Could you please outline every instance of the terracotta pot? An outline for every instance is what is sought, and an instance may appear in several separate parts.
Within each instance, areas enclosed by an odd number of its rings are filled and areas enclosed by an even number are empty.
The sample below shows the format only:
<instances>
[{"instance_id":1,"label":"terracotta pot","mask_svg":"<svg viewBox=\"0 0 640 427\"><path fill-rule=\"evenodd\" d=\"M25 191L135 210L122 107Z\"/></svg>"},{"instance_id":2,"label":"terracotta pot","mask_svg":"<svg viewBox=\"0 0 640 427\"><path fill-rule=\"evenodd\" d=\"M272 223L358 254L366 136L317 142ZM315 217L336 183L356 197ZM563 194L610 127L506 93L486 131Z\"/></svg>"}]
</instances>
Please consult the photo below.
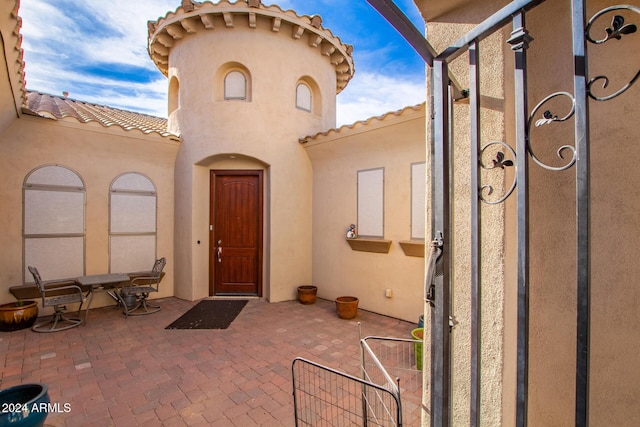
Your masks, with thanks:
<instances>
[{"instance_id":1,"label":"terracotta pot","mask_svg":"<svg viewBox=\"0 0 640 427\"><path fill-rule=\"evenodd\" d=\"M359 301L357 297L349 296L342 296L335 299L336 309L339 317L343 319L352 319L357 316L358 303Z\"/></svg>"},{"instance_id":2,"label":"terracotta pot","mask_svg":"<svg viewBox=\"0 0 640 427\"><path fill-rule=\"evenodd\" d=\"M34 301L20 301L0 305L0 331L12 331L29 328L35 323L38 313L38 304Z\"/></svg>"},{"instance_id":3,"label":"terracotta pot","mask_svg":"<svg viewBox=\"0 0 640 427\"><path fill-rule=\"evenodd\" d=\"M298 286L298 299L300 303L305 305L314 304L316 300L317 288L318 287L311 285Z\"/></svg>"}]
</instances>

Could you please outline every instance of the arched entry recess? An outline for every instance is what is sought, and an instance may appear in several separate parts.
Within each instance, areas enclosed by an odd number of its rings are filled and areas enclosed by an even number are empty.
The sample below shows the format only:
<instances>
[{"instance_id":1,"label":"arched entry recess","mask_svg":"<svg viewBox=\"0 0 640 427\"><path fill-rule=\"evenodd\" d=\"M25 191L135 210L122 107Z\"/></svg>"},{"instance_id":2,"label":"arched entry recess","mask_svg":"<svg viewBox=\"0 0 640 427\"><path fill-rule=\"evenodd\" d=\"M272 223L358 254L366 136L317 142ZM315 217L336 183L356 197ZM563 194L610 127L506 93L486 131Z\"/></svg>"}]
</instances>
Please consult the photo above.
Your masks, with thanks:
<instances>
[{"instance_id":1,"label":"arched entry recess","mask_svg":"<svg viewBox=\"0 0 640 427\"><path fill-rule=\"evenodd\" d=\"M202 277L206 274L207 280L194 281L194 286L202 286L202 282L207 283L206 295L211 296L238 295L251 295L269 297L268 267L269 251L268 231L269 225L269 168L267 164L255 158L238 154L221 154L206 158L196 164L195 185L195 222L208 229L207 245L200 245L199 255L194 258L194 270L199 270L198 276Z\"/></svg>"}]
</instances>

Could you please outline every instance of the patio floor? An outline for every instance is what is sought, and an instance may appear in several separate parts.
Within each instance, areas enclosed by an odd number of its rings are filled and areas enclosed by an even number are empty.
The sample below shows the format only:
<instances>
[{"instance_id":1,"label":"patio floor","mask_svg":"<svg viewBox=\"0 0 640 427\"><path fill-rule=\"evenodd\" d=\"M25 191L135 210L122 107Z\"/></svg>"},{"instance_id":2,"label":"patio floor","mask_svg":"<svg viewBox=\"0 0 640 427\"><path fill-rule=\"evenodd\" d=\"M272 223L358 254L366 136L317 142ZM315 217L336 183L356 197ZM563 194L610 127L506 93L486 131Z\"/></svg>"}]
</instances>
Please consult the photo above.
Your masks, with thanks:
<instances>
[{"instance_id":1,"label":"patio floor","mask_svg":"<svg viewBox=\"0 0 640 427\"><path fill-rule=\"evenodd\" d=\"M319 300L313 305L303 305L295 301L272 303L252 298L227 330L169 330L163 329L197 303L173 298L157 300L163 309L152 315L126 318L112 306L90 310L87 325L61 332L46 334L26 330L0 333L0 389L33 381L48 385L51 404L58 404L59 411L48 414L45 426L243 426L294 426L291 369L293 358L300 356L351 374L358 374L360 354L357 323L361 322L362 336L373 335L408 338L414 324L361 310L353 321L337 318L333 301Z\"/></svg>"}]
</instances>

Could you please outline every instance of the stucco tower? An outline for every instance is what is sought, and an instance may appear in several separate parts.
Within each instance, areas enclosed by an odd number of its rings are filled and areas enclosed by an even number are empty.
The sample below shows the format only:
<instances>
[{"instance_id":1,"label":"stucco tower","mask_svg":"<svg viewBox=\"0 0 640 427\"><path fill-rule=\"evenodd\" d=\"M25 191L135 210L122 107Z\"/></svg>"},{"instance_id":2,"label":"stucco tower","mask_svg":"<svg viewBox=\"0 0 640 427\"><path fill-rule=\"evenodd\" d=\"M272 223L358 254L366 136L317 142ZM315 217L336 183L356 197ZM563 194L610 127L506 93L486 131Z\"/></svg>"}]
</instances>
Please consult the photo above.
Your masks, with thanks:
<instances>
[{"instance_id":1,"label":"stucco tower","mask_svg":"<svg viewBox=\"0 0 640 427\"><path fill-rule=\"evenodd\" d=\"M175 296L192 300L212 295L262 295L275 302L294 298L296 286L311 283L312 176L311 165L298 138L335 127L336 97L354 74L352 48L323 27L319 16L298 16L295 12L261 4L261 0L245 0L196 3L184 0L178 9L149 24L148 53L169 82L169 130L181 135L182 141L175 167Z\"/></svg>"}]
</instances>

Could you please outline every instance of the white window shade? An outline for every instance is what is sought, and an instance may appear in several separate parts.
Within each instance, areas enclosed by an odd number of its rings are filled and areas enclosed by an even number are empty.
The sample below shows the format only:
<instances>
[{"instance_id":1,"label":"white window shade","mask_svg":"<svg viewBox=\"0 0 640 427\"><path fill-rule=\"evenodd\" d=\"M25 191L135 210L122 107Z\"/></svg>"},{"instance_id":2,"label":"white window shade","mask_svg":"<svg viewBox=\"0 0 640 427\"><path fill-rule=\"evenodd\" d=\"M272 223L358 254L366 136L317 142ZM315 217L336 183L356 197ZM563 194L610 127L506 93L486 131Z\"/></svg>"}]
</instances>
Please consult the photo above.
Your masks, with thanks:
<instances>
[{"instance_id":1,"label":"white window shade","mask_svg":"<svg viewBox=\"0 0 640 427\"><path fill-rule=\"evenodd\" d=\"M425 240L425 210L426 170L426 165L423 161L422 163L416 163L411 165L411 239L421 240Z\"/></svg>"},{"instance_id":2,"label":"white window shade","mask_svg":"<svg viewBox=\"0 0 640 427\"><path fill-rule=\"evenodd\" d=\"M147 233L156 231L156 197L152 196L131 194L121 194L113 193L111 197L111 233Z\"/></svg>"},{"instance_id":3,"label":"white window shade","mask_svg":"<svg viewBox=\"0 0 640 427\"><path fill-rule=\"evenodd\" d=\"M156 257L157 209L157 197L154 184L142 174L132 172L123 175L114 180L112 184L110 198L110 273L121 273L141 271L147 271L152 268Z\"/></svg>"},{"instance_id":4,"label":"white window shade","mask_svg":"<svg viewBox=\"0 0 640 427\"><path fill-rule=\"evenodd\" d=\"M23 267L25 283L33 283L33 278L28 269L29 265L37 268L44 280L72 278L84 275L85 194L83 180L73 171L63 166L55 165L45 165L34 170L25 177L23 188L23 255L24 263Z\"/></svg>"},{"instance_id":5,"label":"white window shade","mask_svg":"<svg viewBox=\"0 0 640 427\"><path fill-rule=\"evenodd\" d=\"M146 177L138 173L127 173L120 176L112 182L111 190L142 191L155 192L155 187L151 181Z\"/></svg>"},{"instance_id":6,"label":"white window shade","mask_svg":"<svg viewBox=\"0 0 640 427\"><path fill-rule=\"evenodd\" d=\"M24 193L24 227L25 235L60 234L80 234L84 233L84 192L49 191L45 190L36 190L26 189Z\"/></svg>"},{"instance_id":7,"label":"white window shade","mask_svg":"<svg viewBox=\"0 0 640 427\"><path fill-rule=\"evenodd\" d=\"M239 99L243 100L246 99L246 79L243 73L236 71L231 71L225 76L224 83L224 87L225 99Z\"/></svg>"},{"instance_id":8,"label":"white window shade","mask_svg":"<svg viewBox=\"0 0 640 427\"><path fill-rule=\"evenodd\" d=\"M307 85L301 83L297 85L296 92L296 104L297 108L307 111L311 112L312 102L312 96L311 91Z\"/></svg>"},{"instance_id":9,"label":"white window shade","mask_svg":"<svg viewBox=\"0 0 640 427\"><path fill-rule=\"evenodd\" d=\"M148 271L153 267L156 255L156 239L155 235L147 236L114 236L110 237L110 250L111 254L110 261L110 272L115 273L121 272L123 273L127 272Z\"/></svg>"},{"instance_id":10,"label":"white window shade","mask_svg":"<svg viewBox=\"0 0 640 427\"><path fill-rule=\"evenodd\" d=\"M84 275L84 237L63 237L57 238L33 238L25 239L25 256L24 275L26 283L34 283L33 277L26 267L33 266L37 268L43 280L61 279L78 277Z\"/></svg>"},{"instance_id":11,"label":"white window shade","mask_svg":"<svg viewBox=\"0 0 640 427\"><path fill-rule=\"evenodd\" d=\"M377 169L358 171L358 219L357 232L358 236L383 238L384 234L384 168Z\"/></svg>"},{"instance_id":12,"label":"white window shade","mask_svg":"<svg viewBox=\"0 0 640 427\"><path fill-rule=\"evenodd\" d=\"M74 172L64 167L55 165L41 167L33 171L28 177L25 182L26 185L35 185L58 186L82 188L85 186L79 176Z\"/></svg>"}]
</instances>

